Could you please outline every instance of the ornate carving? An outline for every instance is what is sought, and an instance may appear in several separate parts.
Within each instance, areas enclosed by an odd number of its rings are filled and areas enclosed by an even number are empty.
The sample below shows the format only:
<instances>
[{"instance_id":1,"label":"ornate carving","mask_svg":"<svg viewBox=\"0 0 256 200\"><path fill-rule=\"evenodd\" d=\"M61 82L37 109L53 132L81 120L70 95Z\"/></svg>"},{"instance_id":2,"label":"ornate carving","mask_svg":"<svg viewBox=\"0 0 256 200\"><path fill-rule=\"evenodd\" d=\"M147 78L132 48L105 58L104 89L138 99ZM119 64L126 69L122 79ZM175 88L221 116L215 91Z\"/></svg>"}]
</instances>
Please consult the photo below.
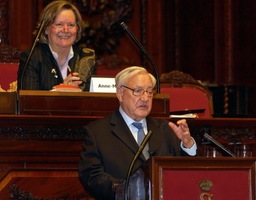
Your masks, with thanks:
<instances>
[{"instance_id":1,"label":"ornate carving","mask_svg":"<svg viewBox=\"0 0 256 200\"><path fill-rule=\"evenodd\" d=\"M194 79L191 75L183 73L183 72L178 70L174 70L167 73L165 73L161 74L160 78L160 82L163 83L168 83L172 85L174 87L182 87L184 83L185 84L193 84L202 86L198 81Z\"/></svg>"},{"instance_id":2,"label":"ornate carving","mask_svg":"<svg viewBox=\"0 0 256 200\"><path fill-rule=\"evenodd\" d=\"M9 137L17 139L60 139L77 140L81 140L83 137L83 133L82 129L76 128L41 128L43 129L37 128L26 128L18 127L11 129L13 128L2 128L1 126L0 133L1 137Z\"/></svg>"},{"instance_id":3,"label":"ornate carving","mask_svg":"<svg viewBox=\"0 0 256 200\"><path fill-rule=\"evenodd\" d=\"M219 128L214 128L212 134L215 139L219 139L221 140L226 139L224 140L229 140L229 143L235 144L239 144L240 143L244 140L253 140L254 138L254 133L253 129L247 128L223 128L225 129Z\"/></svg>"},{"instance_id":4,"label":"ornate carving","mask_svg":"<svg viewBox=\"0 0 256 200\"><path fill-rule=\"evenodd\" d=\"M120 37L124 36L124 31L121 27L120 24L122 21L127 22L131 19L133 11L132 4L132 0L128 0L96 1L90 1L76 0L72 2L79 8L82 15L88 17L84 17L85 21L87 25L84 34L80 42L81 45L85 45L91 47L96 50L97 58L106 58L105 62L110 61L106 64L112 68L118 68L121 64L119 56L117 54L117 48L120 44ZM127 58L124 59L128 60Z\"/></svg>"},{"instance_id":5,"label":"ornate carving","mask_svg":"<svg viewBox=\"0 0 256 200\"><path fill-rule=\"evenodd\" d=\"M10 199L17 200L45 200L49 199L39 198L34 196L30 193L26 191L22 191L19 186L17 188L15 184L13 184L9 186L10 190ZM56 200L73 199L78 199L91 200L95 200L95 199L91 197L86 193L82 194L76 194L76 196L69 197L67 196L59 198L51 198L51 200Z\"/></svg>"},{"instance_id":6,"label":"ornate carving","mask_svg":"<svg viewBox=\"0 0 256 200\"><path fill-rule=\"evenodd\" d=\"M21 51L16 48L10 46L6 44L2 44L1 46L0 44L0 62L19 62L19 56L21 52Z\"/></svg>"},{"instance_id":7,"label":"ornate carving","mask_svg":"<svg viewBox=\"0 0 256 200\"><path fill-rule=\"evenodd\" d=\"M117 54L113 54L108 57L101 57L97 62L98 65L102 65L106 66L106 69L115 69L120 68L121 65L134 65L135 62L134 61L130 61L128 58L119 56Z\"/></svg>"},{"instance_id":8,"label":"ornate carving","mask_svg":"<svg viewBox=\"0 0 256 200\"><path fill-rule=\"evenodd\" d=\"M13 184L9 186L10 188L10 193L11 191L10 198L10 199L17 200L37 200L39 199L34 197L28 192L21 191L19 187L15 187L15 184Z\"/></svg>"},{"instance_id":9,"label":"ornate carving","mask_svg":"<svg viewBox=\"0 0 256 200\"><path fill-rule=\"evenodd\" d=\"M224 140L228 141L230 145L233 144L242 144L240 143L244 140L254 140L255 138L255 128L251 127L238 127L234 128L218 127L202 126L202 127L195 128L191 130L191 135L192 133L193 137L199 140L203 140L203 134L206 133L210 134L214 139L219 140ZM209 142L206 141L202 143L204 144L208 144Z\"/></svg>"}]
</instances>

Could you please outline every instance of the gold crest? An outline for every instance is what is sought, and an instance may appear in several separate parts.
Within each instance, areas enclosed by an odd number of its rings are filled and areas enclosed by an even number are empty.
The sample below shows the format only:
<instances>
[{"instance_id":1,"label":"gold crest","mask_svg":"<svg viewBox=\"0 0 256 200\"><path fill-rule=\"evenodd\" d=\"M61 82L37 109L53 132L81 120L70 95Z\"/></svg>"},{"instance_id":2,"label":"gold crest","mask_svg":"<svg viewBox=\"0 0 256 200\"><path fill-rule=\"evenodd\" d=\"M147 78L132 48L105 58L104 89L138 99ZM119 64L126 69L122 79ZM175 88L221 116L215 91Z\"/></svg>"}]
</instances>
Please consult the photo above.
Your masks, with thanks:
<instances>
[{"instance_id":1,"label":"gold crest","mask_svg":"<svg viewBox=\"0 0 256 200\"><path fill-rule=\"evenodd\" d=\"M214 184L210 181L206 179L203 180L198 183L198 184L201 190L204 191L210 191L213 185Z\"/></svg>"}]
</instances>

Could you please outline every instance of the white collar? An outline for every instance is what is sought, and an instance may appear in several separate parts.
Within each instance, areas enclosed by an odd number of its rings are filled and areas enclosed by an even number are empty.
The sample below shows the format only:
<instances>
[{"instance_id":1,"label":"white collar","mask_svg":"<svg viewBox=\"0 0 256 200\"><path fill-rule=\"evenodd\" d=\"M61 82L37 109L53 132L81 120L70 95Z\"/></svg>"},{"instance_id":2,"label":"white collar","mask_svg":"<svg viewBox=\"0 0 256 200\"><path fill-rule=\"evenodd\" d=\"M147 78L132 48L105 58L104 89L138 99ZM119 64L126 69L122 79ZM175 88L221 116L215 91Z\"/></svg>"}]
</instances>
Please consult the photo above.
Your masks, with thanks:
<instances>
[{"instance_id":1,"label":"white collar","mask_svg":"<svg viewBox=\"0 0 256 200\"><path fill-rule=\"evenodd\" d=\"M74 55L73 47L71 45L70 51L68 57L67 61L68 60L70 60ZM53 55L56 60L58 59L58 53L54 52L51 47L49 43L49 47Z\"/></svg>"}]
</instances>

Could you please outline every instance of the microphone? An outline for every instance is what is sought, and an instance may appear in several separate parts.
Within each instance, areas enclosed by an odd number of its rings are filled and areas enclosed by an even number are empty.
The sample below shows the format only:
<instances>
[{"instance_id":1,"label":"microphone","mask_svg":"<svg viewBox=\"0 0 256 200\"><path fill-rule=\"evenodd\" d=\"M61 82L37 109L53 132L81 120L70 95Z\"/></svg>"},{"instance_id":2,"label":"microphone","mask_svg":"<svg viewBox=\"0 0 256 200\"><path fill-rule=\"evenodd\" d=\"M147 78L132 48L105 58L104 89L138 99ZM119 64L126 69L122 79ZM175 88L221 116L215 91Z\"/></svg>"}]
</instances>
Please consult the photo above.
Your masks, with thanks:
<instances>
[{"instance_id":1,"label":"microphone","mask_svg":"<svg viewBox=\"0 0 256 200\"><path fill-rule=\"evenodd\" d=\"M224 151L228 154L233 157L236 157L233 153L226 148L214 139L209 135L206 133L204 133L203 137L209 141L213 143Z\"/></svg>"},{"instance_id":2,"label":"microphone","mask_svg":"<svg viewBox=\"0 0 256 200\"><path fill-rule=\"evenodd\" d=\"M144 138L135 155L129 167L129 170L128 171L126 180L124 190L124 199L127 200L128 200L128 190L129 180L133 166L134 166L135 162L137 159L139 155L140 155L148 141L152 134L152 133L151 129Z\"/></svg>"},{"instance_id":3,"label":"microphone","mask_svg":"<svg viewBox=\"0 0 256 200\"><path fill-rule=\"evenodd\" d=\"M22 90L23 79L28 63L29 62L33 52L36 44L39 40L39 37L41 33L45 23L45 21L42 21L40 25L39 29L35 38L33 44L31 48L27 59L22 72L20 79L20 90Z\"/></svg>"},{"instance_id":4,"label":"microphone","mask_svg":"<svg viewBox=\"0 0 256 200\"><path fill-rule=\"evenodd\" d=\"M153 151L149 152L150 156L150 157L155 156L157 152L157 148L156 147Z\"/></svg>"},{"instance_id":5,"label":"microphone","mask_svg":"<svg viewBox=\"0 0 256 200\"><path fill-rule=\"evenodd\" d=\"M155 72L157 83L157 93L160 93L160 83L159 74L155 65L153 61L148 54L144 48L141 44L131 32L127 26L123 21L120 25L122 26L122 27L128 34L140 49L150 62L153 67L153 68Z\"/></svg>"}]
</instances>

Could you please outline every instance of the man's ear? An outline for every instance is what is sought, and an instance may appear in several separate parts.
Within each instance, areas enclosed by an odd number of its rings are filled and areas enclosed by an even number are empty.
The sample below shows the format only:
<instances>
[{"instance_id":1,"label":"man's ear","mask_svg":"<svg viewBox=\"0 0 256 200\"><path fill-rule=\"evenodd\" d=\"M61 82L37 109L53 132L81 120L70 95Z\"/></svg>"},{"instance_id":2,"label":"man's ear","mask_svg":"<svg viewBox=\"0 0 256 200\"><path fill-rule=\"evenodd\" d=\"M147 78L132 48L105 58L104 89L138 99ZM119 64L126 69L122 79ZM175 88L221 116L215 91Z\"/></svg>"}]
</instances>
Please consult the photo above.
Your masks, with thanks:
<instances>
[{"instance_id":1,"label":"man's ear","mask_svg":"<svg viewBox=\"0 0 256 200\"><path fill-rule=\"evenodd\" d=\"M116 95L120 103L121 101L122 103L123 95L123 89L121 87L117 87L116 90Z\"/></svg>"}]
</instances>

